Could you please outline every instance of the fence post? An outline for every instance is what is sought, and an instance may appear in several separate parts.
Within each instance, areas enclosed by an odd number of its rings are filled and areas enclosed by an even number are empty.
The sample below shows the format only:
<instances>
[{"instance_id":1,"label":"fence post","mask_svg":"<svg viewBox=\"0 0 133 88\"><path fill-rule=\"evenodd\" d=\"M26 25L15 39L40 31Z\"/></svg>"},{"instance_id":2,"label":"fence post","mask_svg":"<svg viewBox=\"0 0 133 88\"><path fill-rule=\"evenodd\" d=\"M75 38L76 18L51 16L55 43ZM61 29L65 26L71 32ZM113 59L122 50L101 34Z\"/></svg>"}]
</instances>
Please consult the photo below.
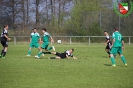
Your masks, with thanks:
<instances>
[{"instance_id":1,"label":"fence post","mask_svg":"<svg viewBox=\"0 0 133 88\"><path fill-rule=\"evenodd\" d=\"M90 35L89 37L89 46L90 44Z\"/></svg>"},{"instance_id":2,"label":"fence post","mask_svg":"<svg viewBox=\"0 0 133 88\"><path fill-rule=\"evenodd\" d=\"M72 42L71 39L71 35L70 37L70 46Z\"/></svg>"},{"instance_id":3,"label":"fence post","mask_svg":"<svg viewBox=\"0 0 133 88\"><path fill-rule=\"evenodd\" d=\"M14 36L14 44L16 44L16 36Z\"/></svg>"},{"instance_id":4,"label":"fence post","mask_svg":"<svg viewBox=\"0 0 133 88\"><path fill-rule=\"evenodd\" d=\"M130 44L130 40L131 40L129 35L129 46Z\"/></svg>"}]
</instances>

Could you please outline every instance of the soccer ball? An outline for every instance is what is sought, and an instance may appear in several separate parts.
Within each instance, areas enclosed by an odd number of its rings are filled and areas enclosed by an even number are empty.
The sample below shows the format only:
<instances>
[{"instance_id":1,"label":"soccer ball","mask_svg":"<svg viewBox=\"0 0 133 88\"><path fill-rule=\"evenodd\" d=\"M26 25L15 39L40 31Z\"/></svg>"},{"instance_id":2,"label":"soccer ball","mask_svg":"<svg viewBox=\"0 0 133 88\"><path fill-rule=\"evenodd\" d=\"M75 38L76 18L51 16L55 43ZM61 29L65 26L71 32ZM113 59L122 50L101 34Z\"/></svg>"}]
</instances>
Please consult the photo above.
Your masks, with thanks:
<instances>
[{"instance_id":1,"label":"soccer ball","mask_svg":"<svg viewBox=\"0 0 133 88\"><path fill-rule=\"evenodd\" d=\"M60 44L61 44L61 40L57 40L57 43Z\"/></svg>"}]
</instances>

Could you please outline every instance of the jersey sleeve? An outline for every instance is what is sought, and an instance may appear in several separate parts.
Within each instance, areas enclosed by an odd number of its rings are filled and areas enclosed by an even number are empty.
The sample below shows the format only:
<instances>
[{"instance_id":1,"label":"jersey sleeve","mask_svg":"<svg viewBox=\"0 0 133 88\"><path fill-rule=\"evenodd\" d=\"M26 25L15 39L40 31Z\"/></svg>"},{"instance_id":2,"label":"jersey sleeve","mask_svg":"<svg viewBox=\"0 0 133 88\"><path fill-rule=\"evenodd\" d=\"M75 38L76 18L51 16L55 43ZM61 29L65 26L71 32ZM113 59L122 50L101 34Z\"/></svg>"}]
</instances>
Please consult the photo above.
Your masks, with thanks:
<instances>
[{"instance_id":1,"label":"jersey sleeve","mask_svg":"<svg viewBox=\"0 0 133 88\"><path fill-rule=\"evenodd\" d=\"M7 30L4 30L3 33L3 35L7 35L8 34Z\"/></svg>"},{"instance_id":2,"label":"jersey sleeve","mask_svg":"<svg viewBox=\"0 0 133 88\"><path fill-rule=\"evenodd\" d=\"M52 36L49 34L48 32L48 36Z\"/></svg>"},{"instance_id":3,"label":"jersey sleeve","mask_svg":"<svg viewBox=\"0 0 133 88\"><path fill-rule=\"evenodd\" d=\"M106 36L106 39L107 41L110 40L109 36Z\"/></svg>"},{"instance_id":4,"label":"jersey sleeve","mask_svg":"<svg viewBox=\"0 0 133 88\"><path fill-rule=\"evenodd\" d=\"M40 38L40 34L38 32L38 38Z\"/></svg>"},{"instance_id":5,"label":"jersey sleeve","mask_svg":"<svg viewBox=\"0 0 133 88\"><path fill-rule=\"evenodd\" d=\"M115 34L113 32L112 37L114 40L115 38Z\"/></svg>"},{"instance_id":6,"label":"jersey sleeve","mask_svg":"<svg viewBox=\"0 0 133 88\"><path fill-rule=\"evenodd\" d=\"M32 32L30 37L32 38Z\"/></svg>"},{"instance_id":7,"label":"jersey sleeve","mask_svg":"<svg viewBox=\"0 0 133 88\"><path fill-rule=\"evenodd\" d=\"M72 53L70 56L73 57Z\"/></svg>"},{"instance_id":8,"label":"jersey sleeve","mask_svg":"<svg viewBox=\"0 0 133 88\"><path fill-rule=\"evenodd\" d=\"M44 34L47 36L52 36L47 32Z\"/></svg>"}]
</instances>

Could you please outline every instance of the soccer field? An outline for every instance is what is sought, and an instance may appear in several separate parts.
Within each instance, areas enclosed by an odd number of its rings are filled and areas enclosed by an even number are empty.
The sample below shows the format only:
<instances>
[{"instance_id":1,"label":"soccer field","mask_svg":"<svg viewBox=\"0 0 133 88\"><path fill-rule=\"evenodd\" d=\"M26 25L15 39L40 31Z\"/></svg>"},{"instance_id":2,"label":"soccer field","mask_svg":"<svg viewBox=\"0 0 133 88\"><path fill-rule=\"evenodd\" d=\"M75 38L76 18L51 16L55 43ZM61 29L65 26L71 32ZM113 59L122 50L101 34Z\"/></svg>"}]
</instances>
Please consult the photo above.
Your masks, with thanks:
<instances>
[{"instance_id":1,"label":"soccer field","mask_svg":"<svg viewBox=\"0 0 133 88\"><path fill-rule=\"evenodd\" d=\"M28 44L19 44L15 45L11 44L10 43L9 48L5 59L0 58L0 88L133 88L133 45L125 45L125 49L123 53L127 61L128 67L125 67L121 60L119 56L116 59L116 67L112 67L110 59L109 59L107 54L104 50L105 46L101 44L89 45L55 45L56 51L61 52L63 52L68 49L74 48L75 50L73 54L75 56L79 59L75 60L71 58L72 59L64 59L58 60L48 59L49 56L54 56L52 55L46 55L43 57L42 55L40 59L33 58L36 54L37 56L38 50L36 49L32 49L32 56L30 57L26 57L27 52L29 47ZM2 49L1 45L0 49Z\"/></svg>"}]
</instances>

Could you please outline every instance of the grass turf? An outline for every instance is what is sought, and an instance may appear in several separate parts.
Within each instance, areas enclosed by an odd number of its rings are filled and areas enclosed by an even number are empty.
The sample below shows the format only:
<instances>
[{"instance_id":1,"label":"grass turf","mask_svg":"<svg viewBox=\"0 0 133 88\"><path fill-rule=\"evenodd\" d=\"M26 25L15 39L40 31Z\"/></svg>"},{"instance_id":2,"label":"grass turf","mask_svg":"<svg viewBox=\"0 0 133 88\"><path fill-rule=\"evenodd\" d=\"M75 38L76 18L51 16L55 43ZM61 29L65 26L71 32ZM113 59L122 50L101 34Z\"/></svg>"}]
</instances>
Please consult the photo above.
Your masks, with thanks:
<instances>
[{"instance_id":1,"label":"grass turf","mask_svg":"<svg viewBox=\"0 0 133 88\"><path fill-rule=\"evenodd\" d=\"M46 55L43 57L42 55L40 59L35 59L34 56L38 53L38 49L33 49L32 52L32 56L30 57L26 57L26 56L28 49L28 45L26 44L20 44L15 45L11 44L9 47L6 58L4 59L0 58L0 88L133 88L133 79L132 81L133 75L133 53L132 55L133 50L133 46L126 45L126 49L122 52L127 60L128 66L129 67L125 67L121 60L119 56L116 59L117 66L115 68L111 66L111 62L106 53L104 49L106 47L103 45L97 45L99 44L93 45L55 45L56 51L60 52L64 52L67 49L75 48L75 52L73 54L79 59L75 60L71 59L52 60L46 59L50 56L54 56L52 55Z\"/></svg>"}]
</instances>

